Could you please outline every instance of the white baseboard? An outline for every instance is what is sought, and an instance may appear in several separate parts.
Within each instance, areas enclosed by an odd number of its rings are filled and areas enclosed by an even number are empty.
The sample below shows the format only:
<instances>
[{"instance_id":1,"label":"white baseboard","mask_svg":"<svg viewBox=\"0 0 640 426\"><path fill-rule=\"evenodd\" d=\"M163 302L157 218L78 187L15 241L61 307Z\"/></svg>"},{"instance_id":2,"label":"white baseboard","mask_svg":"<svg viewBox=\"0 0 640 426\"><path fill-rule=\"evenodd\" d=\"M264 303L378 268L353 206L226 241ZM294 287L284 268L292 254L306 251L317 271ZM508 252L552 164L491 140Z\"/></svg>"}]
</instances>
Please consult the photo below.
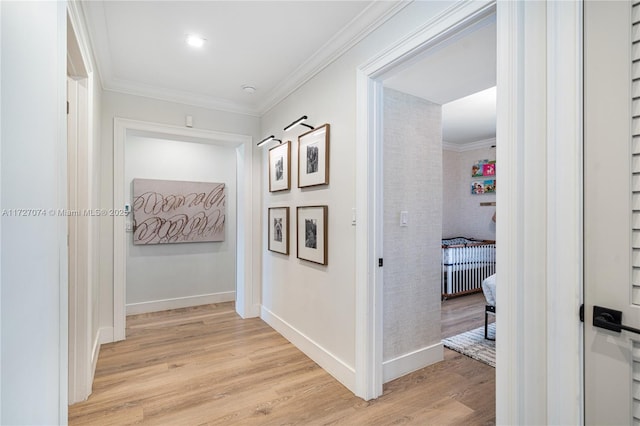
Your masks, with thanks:
<instances>
[{"instance_id":1,"label":"white baseboard","mask_svg":"<svg viewBox=\"0 0 640 426\"><path fill-rule=\"evenodd\" d=\"M92 348L91 357L91 366L89 386L89 393L93 392L92 391L92 386L94 379L98 359L101 345L106 343L110 343L114 341L113 327L103 327L99 328L94 340Z\"/></svg>"},{"instance_id":2,"label":"white baseboard","mask_svg":"<svg viewBox=\"0 0 640 426\"><path fill-rule=\"evenodd\" d=\"M236 301L236 291L231 291L229 292L225 292L168 299L153 301L128 304L126 306L126 315L130 315L168 310L208 304Z\"/></svg>"},{"instance_id":3,"label":"white baseboard","mask_svg":"<svg viewBox=\"0 0 640 426\"><path fill-rule=\"evenodd\" d=\"M349 366L307 336L267 309L263 306L261 310L261 318L274 329L293 344L315 362L351 391L355 393L355 369Z\"/></svg>"},{"instance_id":4,"label":"white baseboard","mask_svg":"<svg viewBox=\"0 0 640 426\"><path fill-rule=\"evenodd\" d=\"M443 346L441 342L400 356L390 360L383 362L383 384L407 374L425 367L432 364L443 360Z\"/></svg>"},{"instance_id":5,"label":"white baseboard","mask_svg":"<svg viewBox=\"0 0 640 426\"><path fill-rule=\"evenodd\" d=\"M101 327L98 331L98 336L97 338L98 346L106 343L110 343L114 342L114 332L113 327ZM95 344L94 346L94 352L96 349ZM99 346L98 349L99 351Z\"/></svg>"}]
</instances>

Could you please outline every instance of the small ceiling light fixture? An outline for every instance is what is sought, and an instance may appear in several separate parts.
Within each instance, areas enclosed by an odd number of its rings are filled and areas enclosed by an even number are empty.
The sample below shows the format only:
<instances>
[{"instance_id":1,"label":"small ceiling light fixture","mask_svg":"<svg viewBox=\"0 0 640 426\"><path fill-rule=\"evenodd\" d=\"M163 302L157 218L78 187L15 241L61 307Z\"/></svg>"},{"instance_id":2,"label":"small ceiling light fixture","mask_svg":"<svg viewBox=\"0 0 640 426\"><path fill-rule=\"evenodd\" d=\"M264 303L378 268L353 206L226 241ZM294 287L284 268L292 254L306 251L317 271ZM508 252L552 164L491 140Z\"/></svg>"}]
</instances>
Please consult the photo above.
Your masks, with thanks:
<instances>
[{"instance_id":1,"label":"small ceiling light fixture","mask_svg":"<svg viewBox=\"0 0 640 426\"><path fill-rule=\"evenodd\" d=\"M314 127L303 122L309 117L305 115L283 128L285 132L289 130L297 125L301 125L309 128L313 130L314 130Z\"/></svg>"},{"instance_id":2,"label":"small ceiling light fixture","mask_svg":"<svg viewBox=\"0 0 640 426\"><path fill-rule=\"evenodd\" d=\"M206 39L203 38L199 36L193 34L189 34L186 39L186 43L190 46L197 48L199 48L203 46Z\"/></svg>"},{"instance_id":3,"label":"small ceiling light fixture","mask_svg":"<svg viewBox=\"0 0 640 426\"><path fill-rule=\"evenodd\" d=\"M241 87L244 92L248 94L252 94L256 92L256 87L252 85L246 84L244 85L241 86Z\"/></svg>"},{"instance_id":4,"label":"small ceiling light fixture","mask_svg":"<svg viewBox=\"0 0 640 426\"><path fill-rule=\"evenodd\" d=\"M279 139L275 139L275 135L271 135L258 142L257 146L260 147L269 142L273 140L277 141L281 143L283 142Z\"/></svg>"}]
</instances>

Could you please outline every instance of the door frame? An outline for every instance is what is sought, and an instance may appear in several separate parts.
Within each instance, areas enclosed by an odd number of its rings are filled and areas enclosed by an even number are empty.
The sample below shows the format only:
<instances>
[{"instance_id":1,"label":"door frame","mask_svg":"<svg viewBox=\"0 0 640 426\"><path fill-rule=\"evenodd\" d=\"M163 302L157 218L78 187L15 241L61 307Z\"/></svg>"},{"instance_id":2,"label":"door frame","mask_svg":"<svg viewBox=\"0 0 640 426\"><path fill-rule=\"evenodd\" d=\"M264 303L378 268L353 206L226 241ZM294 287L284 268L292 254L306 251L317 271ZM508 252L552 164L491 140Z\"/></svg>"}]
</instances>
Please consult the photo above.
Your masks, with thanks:
<instances>
[{"instance_id":1,"label":"door frame","mask_svg":"<svg viewBox=\"0 0 640 426\"><path fill-rule=\"evenodd\" d=\"M381 396L383 389L383 316L382 303L383 275L377 261L383 254L383 138L383 78L391 72L437 44L495 13L496 7L494 0L493 1L458 2L388 49L384 50L357 69L356 209L358 213L356 232L356 395L368 400Z\"/></svg>"},{"instance_id":2,"label":"door frame","mask_svg":"<svg viewBox=\"0 0 640 426\"><path fill-rule=\"evenodd\" d=\"M94 374L98 356L99 345L96 336L92 336L94 326L92 309L93 289L98 280L97 231L97 222L85 217L76 216L72 225L68 225L68 240L69 318L68 325L69 331L68 404L86 400L91 393ZM68 131L70 137L76 136L67 148L73 160L67 161L67 198L73 205L67 204L66 209L79 210L90 208L94 202L98 189L91 178L94 174L94 148L96 144L93 88L95 84L95 76L87 33L78 4L69 1L66 5L67 37L66 63L68 76L72 79L77 103L75 108L70 108L69 113L74 113L75 131Z\"/></svg>"},{"instance_id":3,"label":"door frame","mask_svg":"<svg viewBox=\"0 0 640 426\"><path fill-rule=\"evenodd\" d=\"M125 194L124 170L125 164L125 146L128 134L133 132L139 135L157 135L168 136L176 140L200 140L204 142L216 141L219 145L236 149L238 192L237 196L236 267L236 311L242 318L257 317L260 312L260 282L254 279L253 236L253 217L259 213L254 209L252 185L253 179L253 145L251 136L140 121L116 117L114 121L114 144L113 205L114 209L125 208ZM113 341L125 340L126 312L126 272L127 242L124 216L114 216L113 248L114 252L113 275L113 322Z\"/></svg>"},{"instance_id":4,"label":"door frame","mask_svg":"<svg viewBox=\"0 0 640 426\"><path fill-rule=\"evenodd\" d=\"M583 359L582 326L577 318L582 299L582 6L579 2L458 2L416 31L358 68L357 77L356 207L359 213L356 231L356 394L367 400L382 394L382 274L376 260L382 255L382 87L380 77L394 67L402 64L447 35L495 11L497 15L498 47L498 88L497 157L500 168L501 187L497 194L497 239L500 243L497 253L497 272L503 284L497 294L497 324L496 413L497 422L507 424L539 423L580 424L583 418ZM554 96L560 87L564 96Z\"/></svg>"}]
</instances>

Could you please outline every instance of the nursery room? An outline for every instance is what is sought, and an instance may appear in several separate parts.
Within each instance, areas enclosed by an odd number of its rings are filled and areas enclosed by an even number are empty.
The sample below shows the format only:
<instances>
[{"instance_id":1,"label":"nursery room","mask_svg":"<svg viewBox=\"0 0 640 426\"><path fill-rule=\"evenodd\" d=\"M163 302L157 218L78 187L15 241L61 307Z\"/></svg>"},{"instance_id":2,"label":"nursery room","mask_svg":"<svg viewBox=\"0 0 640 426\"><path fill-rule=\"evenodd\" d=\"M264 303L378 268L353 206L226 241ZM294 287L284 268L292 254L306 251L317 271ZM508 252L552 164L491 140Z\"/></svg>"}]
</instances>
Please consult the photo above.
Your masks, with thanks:
<instances>
[{"instance_id":1,"label":"nursery room","mask_svg":"<svg viewBox=\"0 0 640 426\"><path fill-rule=\"evenodd\" d=\"M443 212L442 245L442 333L444 339L486 326L486 330L479 330L485 339L495 339L495 331L491 324L494 320L495 308L496 201L497 177L495 123L496 91L493 87L443 105Z\"/></svg>"},{"instance_id":2,"label":"nursery room","mask_svg":"<svg viewBox=\"0 0 640 426\"><path fill-rule=\"evenodd\" d=\"M488 347L490 354L495 352L494 337L495 304L496 204L497 178L496 149L496 47L495 18L490 18L435 48L422 58L384 81L387 89L415 97L439 108L441 113L442 220L440 260L441 333L445 346L464 353L464 349L449 341L456 336L467 338L461 334L473 331L472 340Z\"/></svg>"}]
</instances>

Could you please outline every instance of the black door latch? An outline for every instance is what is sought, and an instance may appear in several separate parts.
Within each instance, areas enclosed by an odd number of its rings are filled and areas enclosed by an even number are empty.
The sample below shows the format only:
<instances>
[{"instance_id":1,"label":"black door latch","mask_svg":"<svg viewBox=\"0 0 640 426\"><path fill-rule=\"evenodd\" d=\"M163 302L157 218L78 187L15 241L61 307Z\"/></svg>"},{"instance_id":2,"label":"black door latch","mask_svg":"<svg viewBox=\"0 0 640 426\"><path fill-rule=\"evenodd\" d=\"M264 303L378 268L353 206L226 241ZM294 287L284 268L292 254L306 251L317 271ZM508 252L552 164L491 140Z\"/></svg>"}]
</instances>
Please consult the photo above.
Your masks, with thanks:
<instances>
[{"instance_id":1,"label":"black door latch","mask_svg":"<svg viewBox=\"0 0 640 426\"><path fill-rule=\"evenodd\" d=\"M635 333L640 334L640 329L638 329L622 324L622 312L615 310L598 306L594 306L593 315L593 326L620 333L623 330L629 331Z\"/></svg>"}]
</instances>

